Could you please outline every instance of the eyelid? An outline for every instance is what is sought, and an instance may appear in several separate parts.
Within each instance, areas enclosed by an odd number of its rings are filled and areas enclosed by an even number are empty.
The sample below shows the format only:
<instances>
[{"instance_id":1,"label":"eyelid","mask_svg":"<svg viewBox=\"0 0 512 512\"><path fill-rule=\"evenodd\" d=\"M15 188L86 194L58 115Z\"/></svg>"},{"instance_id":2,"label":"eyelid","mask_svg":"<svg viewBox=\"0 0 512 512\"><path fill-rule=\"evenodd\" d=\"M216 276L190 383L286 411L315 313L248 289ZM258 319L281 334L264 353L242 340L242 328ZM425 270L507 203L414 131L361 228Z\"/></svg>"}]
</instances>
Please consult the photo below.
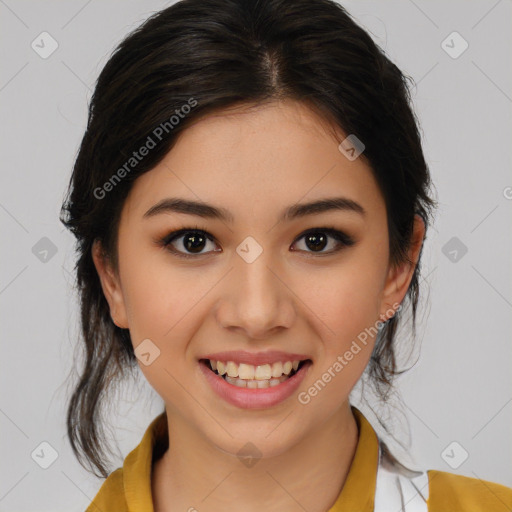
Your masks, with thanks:
<instances>
[{"instance_id":1,"label":"eyelid","mask_svg":"<svg viewBox=\"0 0 512 512\"><path fill-rule=\"evenodd\" d=\"M185 234L190 233L198 233L203 235L209 240L215 243L217 243L216 239L205 229L200 228L201 227L197 226L193 227L187 227L176 230L169 233L162 238L157 243L178 257L189 259L194 258L196 259L207 255L212 253L210 252L220 252L218 251L211 251L207 253L198 254L194 254L182 252L170 247L172 242Z\"/></svg>"},{"instance_id":2,"label":"eyelid","mask_svg":"<svg viewBox=\"0 0 512 512\"><path fill-rule=\"evenodd\" d=\"M293 252L302 252L310 256L326 256L338 253L342 248L353 246L356 242L351 236L337 228L325 225L318 227L310 228L304 231L296 237L291 246L296 244L301 239L309 234L316 233L324 233L333 238L339 243L338 248L325 252L304 251L300 250ZM209 255L213 252L221 252L219 251L210 251L206 253L194 254L186 253L169 248L172 242L185 234L193 232L201 234L214 243L218 243L215 237L206 230L196 225L195 227L186 227L170 232L157 242L176 256L184 258L198 258Z\"/></svg>"},{"instance_id":3,"label":"eyelid","mask_svg":"<svg viewBox=\"0 0 512 512\"><path fill-rule=\"evenodd\" d=\"M299 251L304 252L309 256L327 256L335 254L341 251L341 249L353 246L356 242L353 237L335 227L325 225L320 227L310 228L301 233L295 240L292 245L296 243L301 239L309 234L316 233L322 233L326 234L338 242L338 247L327 252L320 252L316 253L313 251Z\"/></svg>"},{"instance_id":4,"label":"eyelid","mask_svg":"<svg viewBox=\"0 0 512 512\"><path fill-rule=\"evenodd\" d=\"M164 236L161 241L167 245L184 234L194 232L205 235L205 237L212 241L215 241L215 237L206 230L198 227L185 227L187 228L182 228L171 232Z\"/></svg>"}]
</instances>

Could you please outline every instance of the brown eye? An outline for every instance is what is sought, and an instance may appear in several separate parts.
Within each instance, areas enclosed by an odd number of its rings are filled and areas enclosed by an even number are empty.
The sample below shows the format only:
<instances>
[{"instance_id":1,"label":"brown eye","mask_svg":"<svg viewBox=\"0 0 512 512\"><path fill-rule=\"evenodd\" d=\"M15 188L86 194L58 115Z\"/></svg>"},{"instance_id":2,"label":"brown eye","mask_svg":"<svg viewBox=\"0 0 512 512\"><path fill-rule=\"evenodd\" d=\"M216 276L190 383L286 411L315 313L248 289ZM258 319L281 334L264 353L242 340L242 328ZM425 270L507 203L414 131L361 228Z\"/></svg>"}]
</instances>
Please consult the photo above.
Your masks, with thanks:
<instances>
[{"instance_id":1,"label":"brown eye","mask_svg":"<svg viewBox=\"0 0 512 512\"><path fill-rule=\"evenodd\" d=\"M178 257L191 258L206 255L213 252L222 252L221 249L216 248L214 237L204 230L195 228L185 228L174 232L167 235L160 243ZM332 254L339 251L344 247L354 246L355 242L350 236L334 228L317 228L309 230L301 235L296 240L293 246L297 244L299 240L304 239L304 244L305 248L299 250L307 253L320 255L320 256ZM208 244L212 244L210 250L208 250ZM326 251L325 249L331 247Z\"/></svg>"},{"instance_id":2,"label":"brown eye","mask_svg":"<svg viewBox=\"0 0 512 512\"><path fill-rule=\"evenodd\" d=\"M164 246L168 248L172 252L180 256L187 257L192 257L196 255L203 255L215 251L215 247L213 250L202 252L208 247L208 243L212 243L214 248L215 246L212 237L202 230L197 230L183 229L172 233L165 238L163 242Z\"/></svg>"},{"instance_id":3,"label":"brown eye","mask_svg":"<svg viewBox=\"0 0 512 512\"><path fill-rule=\"evenodd\" d=\"M355 242L353 239L344 233L333 228L316 228L305 233L300 236L295 243L300 240L304 239L305 252L309 252L322 254L329 254L334 253L340 250L345 246L352 246ZM323 251L329 244L329 239L332 239L336 242L330 242L331 250Z\"/></svg>"},{"instance_id":4,"label":"brown eye","mask_svg":"<svg viewBox=\"0 0 512 512\"><path fill-rule=\"evenodd\" d=\"M194 253L199 253L204 247L207 241L206 237L204 235L196 233L188 233L179 238L183 238L182 243L185 248L185 250Z\"/></svg>"},{"instance_id":5,"label":"brown eye","mask_svg":"<svg viewBox=\"0 0 512 512\"><path fill-rule=\"evenodd\" d=\"M321 233L311 233L305 236L305 243L307 247L314 251L320 251L324 249L328 242L328 238L325 234L320 232Z\"/></svg>"}]
</instances>

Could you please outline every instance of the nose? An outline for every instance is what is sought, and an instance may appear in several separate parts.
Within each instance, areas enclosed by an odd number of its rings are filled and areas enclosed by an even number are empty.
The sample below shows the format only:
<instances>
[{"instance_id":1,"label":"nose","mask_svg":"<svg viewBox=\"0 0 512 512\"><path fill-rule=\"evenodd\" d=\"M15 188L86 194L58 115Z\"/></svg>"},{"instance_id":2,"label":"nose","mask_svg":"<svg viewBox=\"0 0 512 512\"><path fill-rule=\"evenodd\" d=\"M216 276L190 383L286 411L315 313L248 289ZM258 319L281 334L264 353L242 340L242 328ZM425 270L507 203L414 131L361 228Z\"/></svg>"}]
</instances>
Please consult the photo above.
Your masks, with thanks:
<instances>
[{"instance_id":1,"label":"nose","mask_svg":"<svg viewBox=\"0 0 512 512\"><path fill-rule=\"evenodd\" d=\"M241 258L235 258L234 267L226 278L223 290L216 308L216 314L217 320L222 327L234 331L239 331L244 337L261 340L275 335L280 331L290 327L293 323L296 313L294 305L294 294L286 284L284 272L279 270L279 266L271 262L264 251L253 263L248 263Z\"/></svg>"}]
</instances>

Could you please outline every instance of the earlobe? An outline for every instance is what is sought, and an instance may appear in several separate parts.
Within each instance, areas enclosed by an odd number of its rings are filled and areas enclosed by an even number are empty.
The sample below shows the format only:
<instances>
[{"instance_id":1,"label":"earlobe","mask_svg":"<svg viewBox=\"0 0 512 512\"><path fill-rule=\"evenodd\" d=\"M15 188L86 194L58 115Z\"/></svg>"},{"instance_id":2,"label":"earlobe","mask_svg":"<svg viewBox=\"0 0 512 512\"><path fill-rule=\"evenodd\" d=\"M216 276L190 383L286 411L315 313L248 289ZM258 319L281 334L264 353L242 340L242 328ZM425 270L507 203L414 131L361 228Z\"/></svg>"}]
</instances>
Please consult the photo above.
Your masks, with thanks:
<instances>
[{"instance_id":1,"label":"earlobe","mask_svg":"<svg viewBox=\"0 0 512 512\"><path fill-rule=\"evenodd\" d=\"M121 328L128 328L127 318L123 295L119 279L104 253L100 240L95 240L91 251L94 264L99 277L104 295L109 305L111 318L115 325Z\"/></svg>"},{"instance_id":2,"label":"earlobe","mask_svg":"<svg viewBox=\"0 0 512 512\"><path fill-rule=\"evenodd\" d=\"M383 295L383 307L387 313L381 310L381 316L389 317L389 310L393 309L393 304L401 304L409 288L410 283L414 274L423 243L425 232L425 225L423 220L419 215L415 215L411 244L408 253L409 260L402 263L398 266L391 266L389 270L387 279Z\"/></svg>"}]
</instances>

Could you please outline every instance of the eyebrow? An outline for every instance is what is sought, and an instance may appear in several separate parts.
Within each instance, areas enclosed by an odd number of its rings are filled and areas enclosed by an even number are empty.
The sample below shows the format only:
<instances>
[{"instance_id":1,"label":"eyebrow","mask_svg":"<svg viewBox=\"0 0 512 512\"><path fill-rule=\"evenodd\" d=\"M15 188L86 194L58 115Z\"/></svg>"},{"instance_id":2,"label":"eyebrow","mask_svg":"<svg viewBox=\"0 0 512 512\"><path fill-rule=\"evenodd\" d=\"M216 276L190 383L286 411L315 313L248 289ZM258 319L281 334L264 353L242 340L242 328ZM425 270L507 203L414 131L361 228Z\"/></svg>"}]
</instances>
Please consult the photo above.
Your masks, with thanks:
<instances>
[{"instance_id":1,"label":"eyebrow","mask_svg":"<svg viewBox=\"0 0 512 512\"><path fill-rule=\"evenodd\" d=\"M150 208L143 216L143 218L149 218L160 214L173 212L198 216L204 218L217 219L233 223L234 217L226 208L216 207L207 203L177 198L165 198ZM281 214L280 221L289 221L310 215L320 214L331 210L354 212L359 214L364 217L366 213L365 209L358 203L348 198L342 197L334 197L314 201L308 203L296 204L289 207Z\"/></svg>"}]
</instances>

